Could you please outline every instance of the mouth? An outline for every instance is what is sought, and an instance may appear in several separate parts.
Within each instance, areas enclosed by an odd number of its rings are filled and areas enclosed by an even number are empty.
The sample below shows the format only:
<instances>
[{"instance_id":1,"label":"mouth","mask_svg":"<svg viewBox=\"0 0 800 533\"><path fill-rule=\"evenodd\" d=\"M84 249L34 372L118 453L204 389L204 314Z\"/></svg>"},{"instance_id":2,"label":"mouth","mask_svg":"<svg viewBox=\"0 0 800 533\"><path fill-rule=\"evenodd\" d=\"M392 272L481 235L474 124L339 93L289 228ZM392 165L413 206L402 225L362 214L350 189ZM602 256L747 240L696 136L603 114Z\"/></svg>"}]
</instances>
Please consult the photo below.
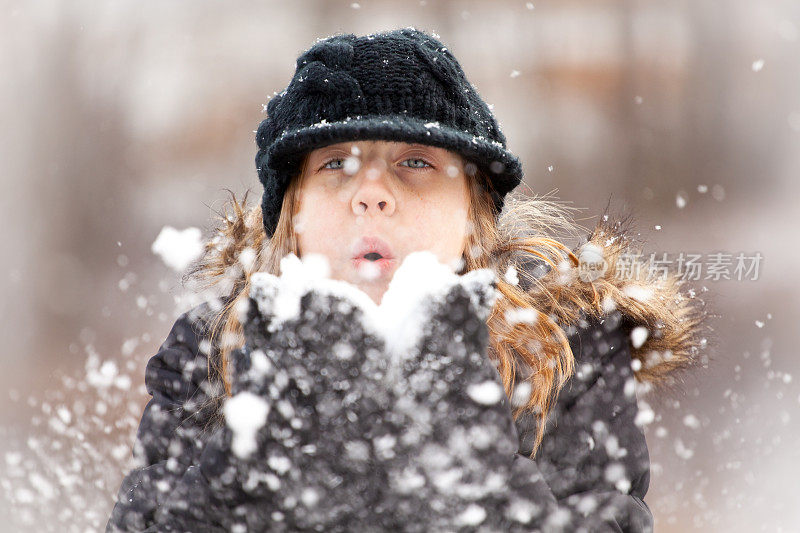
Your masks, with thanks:
<instances>
[{"instance_id":1,"label":"mouth","mask_svg":"<svg viewBox=\"0 0 800 533\"><path fill-rule=\"evenodd\" d=\"M395 254L387 242L377 237L363 237L355 242L353 249L352 260L356 269L361 276L366 279L373 279L386 277L394 270L397 265Z\"/></svg>"}]
</instances>

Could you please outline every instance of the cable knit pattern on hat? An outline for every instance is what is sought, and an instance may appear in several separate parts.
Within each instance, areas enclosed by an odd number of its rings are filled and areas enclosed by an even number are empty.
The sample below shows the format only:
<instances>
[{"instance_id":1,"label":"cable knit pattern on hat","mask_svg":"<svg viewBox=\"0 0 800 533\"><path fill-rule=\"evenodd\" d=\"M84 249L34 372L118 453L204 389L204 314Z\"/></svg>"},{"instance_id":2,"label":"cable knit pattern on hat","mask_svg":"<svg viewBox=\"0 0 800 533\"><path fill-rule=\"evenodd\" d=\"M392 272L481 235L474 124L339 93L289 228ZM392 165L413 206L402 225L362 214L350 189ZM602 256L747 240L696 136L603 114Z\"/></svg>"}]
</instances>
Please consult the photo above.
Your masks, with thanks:
<instances>
[{"instance_id":1,"label":"cable knit pattern on hat","mask_svg":"<svg viewBox=\"0 0 800 533\"><path fill-rule=\"evenodd\" d=\"M523 174L520 162L506 147L506 141L492 112L466 77L459 63L443 43L428 33L411 27L363 36L349 34L337 35L319 40L297 58L295 72L287 88L271 98L267 106L267 115L255 133L258 150L255 161L263 188L262 207L265 231L271 237L278 222L284 194L304 155L315 148L344 141L381 140L428 144L455 151L484 171L492 179L494 204L499 215L504 196L520 183Z\"/></svg>"}]
</instances>

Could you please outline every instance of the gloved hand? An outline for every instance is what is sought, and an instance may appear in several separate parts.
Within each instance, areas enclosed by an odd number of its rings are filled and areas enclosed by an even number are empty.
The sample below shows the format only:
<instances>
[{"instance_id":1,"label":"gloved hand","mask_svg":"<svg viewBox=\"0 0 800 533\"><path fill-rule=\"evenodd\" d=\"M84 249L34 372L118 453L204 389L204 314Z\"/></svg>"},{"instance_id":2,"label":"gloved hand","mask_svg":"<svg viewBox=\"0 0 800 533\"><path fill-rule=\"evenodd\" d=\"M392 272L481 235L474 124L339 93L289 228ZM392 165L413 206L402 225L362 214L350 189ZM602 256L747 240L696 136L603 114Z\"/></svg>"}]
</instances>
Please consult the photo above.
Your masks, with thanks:
<instances>
[{"instance_id":1,"label":"gloved hand","mask_svg":"<svg viewBox=\"0 0 800 533\"><path fill-rule=\"evenodd\" d=\"M422 336L403 361L400 377L397 381L395 412L402 412L404 424L391 458L387 458L383 465L389 475L391 502L387 507L396 525L404 531L447 531L483 528L488 531L515 531L535 513L544 511L544 502L530 501L541 489L533 486L538 480L534 462L516 455L519 443L508 400L495 364L488 356L489 330L486 322L496 296L494 279L481 272L472 272L465 275L442 296L427 302Z\"/></svg>"},{"instance_id":2,"label":"gloved hand","mask_svg":"<svg viewBox=\"0 0 800 533\"><path fill-rule=\"evenodd\" d=\"M272 285L259 285L250 301L249 317L244 326L246 345L236 356L232 402L242 396L266 400L269 412L255 436L255 451L241 462L253 472L264 471L264 482L248 488L250 494L267 499L283 516L289 530L306 530L317 526L351 528L372 514L372 507L386 483L381 470L375 467L372 440L375 435L397 431L383 415L391 406L391 394L382 379L389 361L385 356L383 340L364 328L364 310L347 298L312 289L300 297L296 315L277 324L271 306L280 305L280 280L267 278ZM268 298L263 290L276 289ZM267 331L271 324L276 330Z\"/></svg>"},{"instance_id":3,"label":"gloved hand","mask_svg":"<svg viewBox=\"0 0 800 533\"><path fill-rule=\"evenodd\" d=\"M244 327L246 346L234 353L233 396L226 406L236 476L227 476L243 487L258 509L247 513L249 526L259 527L259 521L281 518L279 524L270 521L272 530L295 529L433 531L481 525L508 528L507 510L527 494L524 480L512 477L518 440L499 374L486 355L489 337L486 321L496 296L494 278L488 270L444 277L438 286L414 291L410 287L390 287L379 309L364 294L338 282L320 281L299 287L272 275L260 275L254 282ZM254 421L247 418L260 410L265 415Z\"/></svg>"}]
</instances>

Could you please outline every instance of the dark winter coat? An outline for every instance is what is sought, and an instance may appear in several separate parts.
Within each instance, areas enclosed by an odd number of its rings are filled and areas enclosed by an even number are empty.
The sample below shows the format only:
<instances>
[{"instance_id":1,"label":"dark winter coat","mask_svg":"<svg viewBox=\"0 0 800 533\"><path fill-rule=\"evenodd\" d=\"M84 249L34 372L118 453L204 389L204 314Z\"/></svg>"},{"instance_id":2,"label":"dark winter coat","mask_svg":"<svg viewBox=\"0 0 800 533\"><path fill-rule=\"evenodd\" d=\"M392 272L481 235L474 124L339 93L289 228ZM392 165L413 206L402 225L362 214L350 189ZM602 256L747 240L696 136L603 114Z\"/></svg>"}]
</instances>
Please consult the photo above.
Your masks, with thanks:
<instances>
[{"instance_id":1,"label":"dark winter coat","mask_svg":"<svg viewBox=\"0 0 800 533\"><path fill-rule=\"evenodd\" d=\"M652 514L644 500L650 481L649 457L643 429L637 423L637 401L631 385L634 375L632 361L648 362L648 353L654 348L670 350L670 362L647 363L642 381L665 381L677 371L698 364L697 344L701 321L694 301L680 299L675 291L672 302L658 298L646 306L631 301L597 318L587 314L565 329L575 358L576 372L559 395L550 415L543 442L534 460L529 458L535 430L532 416L524 416L513 422L506 402L460 416L482 417L482 423L498 432L497 443L480 456L484 473L507 473L507 495L481 499L490 513L516 509L517 520L490 516L476 527L466 526L458 530L571 531L652 531ZM212 423L222 385L208 380L208 357L217 357L218 349L207 342L212 308L207 302L180 316L156 355L148 362L145 381L152 398L146 406L138 432L133 455L142 463L124 478L106 531L227 531L240 526L244 531L302 529L302 515L289 521L269 493L270 478L248 479L246 469L232 464L230 429ZM313 468L331 468L318 476L341 474L341 485L319 496L319 506L329 510L347 504L348 494L371 495L373 501L363 501L366 515L343 517L337 524L344 530L385 530L430 531L425 522L430 515L415 510L431 502L409 493L386 509L382 491L387 483L366 466L336 460L335 454L326 463L337 463L332 467L309 461ZM370 431L332 416L318 426L297 428L297 435L344 431ZM620 229L609 226L594 231L591 242L615 242L613 254L623 251ZM492 365L466 359L461 362L466 372L500 381ZM378 424L403 423L397 420L386 422L377 409L361 406L354 417ZM654 332L644 345L634 349L630 339L631 329L644 324ZM334 453L347 453L342 446L352 435L319 440ZM452 402L453 413L466 400L456 381L450 387L463 397L439 398L439 402ZM270 383L249 383L234 384L239 389L266 394ZM270 443L260 438L255 460L267 461ZM234 367L242 371L249 354L247 350L234 352ZM290 421L273 408L269 421L273 428ZM264 328L250 308L249 335ZM431 439L444 446L453 442L441 431ZM516 442L519 453L507 456L501 446ZM294 344L298 337L288 337L262 343ZM479 334L469 341L485 349L486 337ZM672 305L674 320L665 322L665 310ZM454 502L448 500L446 510L428 512L449 513ZM296 410L303 407L295 395L292 406ZM241 490L247 482L257 489ZM338 367L332 371L346 373L348 368ZM284 485L288 491L303 488ZM442 329L431 338L442 337ZM497 458L514 456L506 462ZM360 477L358 468L367 468Z\"/></svg>"}]
</instances>

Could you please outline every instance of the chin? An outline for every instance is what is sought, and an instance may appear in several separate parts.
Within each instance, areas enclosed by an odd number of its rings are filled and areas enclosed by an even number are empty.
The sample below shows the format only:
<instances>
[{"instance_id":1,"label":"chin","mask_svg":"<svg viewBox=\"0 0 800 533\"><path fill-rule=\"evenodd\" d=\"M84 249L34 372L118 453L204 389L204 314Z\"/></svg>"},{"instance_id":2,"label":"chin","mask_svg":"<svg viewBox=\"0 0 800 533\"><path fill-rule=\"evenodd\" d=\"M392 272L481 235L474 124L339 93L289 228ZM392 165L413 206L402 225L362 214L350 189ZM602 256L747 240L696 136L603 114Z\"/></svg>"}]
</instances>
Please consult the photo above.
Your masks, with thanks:
<instances>
[{"instance_id":1,"label":"chin","mask_svg":"<svg viewBox=\"0 0 800 533\"><path fill-rule=\"evenodd\" d=\"M386 291L386 287L381 287L371 284L367 286L359 286L359 289L368 295L373 301L376 305L380 305L383 297Z\"/></svg>"}]
</instances>

